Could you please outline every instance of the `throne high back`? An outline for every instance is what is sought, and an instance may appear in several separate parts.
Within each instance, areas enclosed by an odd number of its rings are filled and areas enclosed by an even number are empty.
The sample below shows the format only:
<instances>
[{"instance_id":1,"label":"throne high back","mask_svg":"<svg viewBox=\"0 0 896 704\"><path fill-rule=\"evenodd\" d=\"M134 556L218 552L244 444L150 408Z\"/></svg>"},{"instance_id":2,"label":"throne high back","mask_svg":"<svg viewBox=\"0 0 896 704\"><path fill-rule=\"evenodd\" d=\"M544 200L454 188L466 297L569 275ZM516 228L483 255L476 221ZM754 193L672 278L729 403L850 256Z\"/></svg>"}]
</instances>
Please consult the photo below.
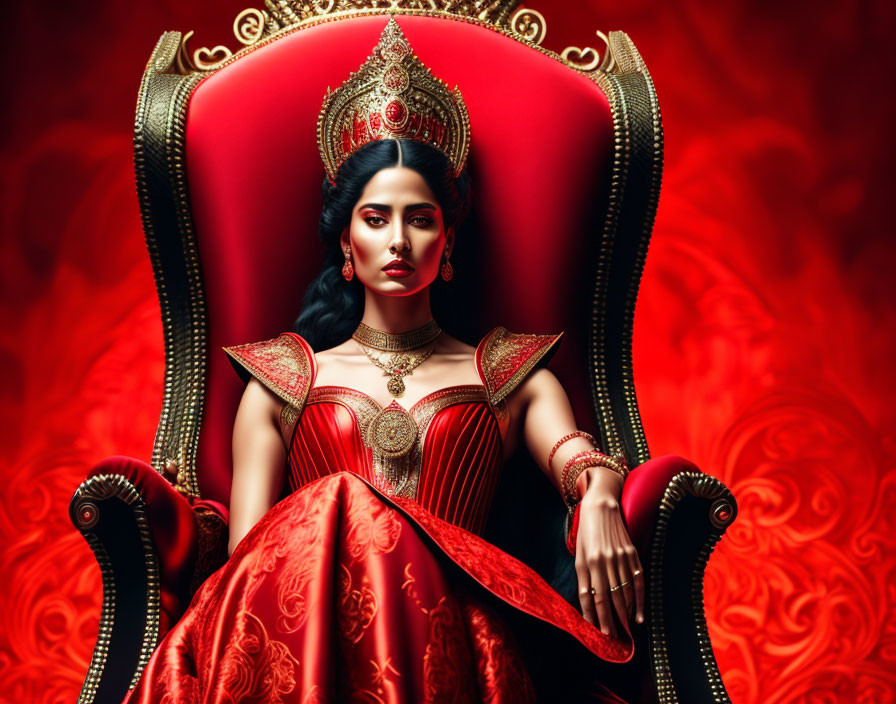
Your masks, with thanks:
<instances>
[{"instance_id":1,"label":"throne high back","mask_svg":"<svg viewBox=\"0 0 896 704\"><path fill-rule=\"evenodd\" d=\"M143 462L117 457L102 461L75 493L69 513L94 550L103 571L104 597L99 636L80 702L117 701L137 680L161 634L179 616L198 584L218 563L224 522L211 504L229 502L232 424L243 386L220 347L271 338L292 326L306 286L320 271L323 252L316 233L323 170L316 144L316 122L326 89L338 86L367 59L391 13L423 63L451 88L459 86L470 115L473 141L468 166L473 182L475 219L458 237L453 290L477 295L466 325L475 341L498 324L520 333L566 333L552 367L572 399L579 427L593 431L607 453L624 455L632 468L649 460L634 390L631 348L635 301L658 199L662 164L661 116L649 73L628 36L611 31L600 51L570 47L558 54L542 48L546 21L536 10L516 8L518 0L391 0L388 10L380 0L266 0L266 10L243 10L233 24L241 51L188 49L191 33L165 32L152 52L140 88L135 129L135 160L139 201L162 312L166 361L163 407L150 463L159 473L170 459L180 465L178 484L193 497L187 502ZM728 489L686 463L668 463L639 484L640 503L651 507L642 550L649 576L650 661L633 662L624 677L640 683L647 668L654 674L647 698L664 702L728 701L711 651L702 605L702 573L712 548L737 513ZM647 652L645 633L636 652ZM212 540L204 526L217 526Z\"/></svg>"},{"instance_id":2,"label":"throne high back","mask_svg":"<svg viewBox=\"0 0 896 704\"><path fill-rule=\"evenodd\" d=\"M190 71L179 34L165 33L154 51L141 89L136 148L141 204L165 321L166 377L164 406L154 448L153 466L176 458L191 491L226 503L229 495L232 422L242 387L220 347L273 337L292 326L306 286L320 270L323 252L316 235L323 172L315 139L317 118L326 88L339 86L368 57L389 17L385 10L356 10L346 15L286 10L269 3L269 12L245 15L255 32L252 44L205 70ZM624 453L633 466L648 458L632 381L631 340L634 303L658 195L662 155L660 116L649 75L627 35L611 32L602 63L587 71L537 44L540 15L526 9L511 16L512 1L483 12L392 10L418 57L450 87L460 86L472 124L471 174L477 220L472 242L458 243L474 253L451 286L473 286L483 294L471 327L481 335L500 323L515 332L566 332L554 368L569 391L581 426L597 430L607 452Z\"/></svg>"}]
</instances>

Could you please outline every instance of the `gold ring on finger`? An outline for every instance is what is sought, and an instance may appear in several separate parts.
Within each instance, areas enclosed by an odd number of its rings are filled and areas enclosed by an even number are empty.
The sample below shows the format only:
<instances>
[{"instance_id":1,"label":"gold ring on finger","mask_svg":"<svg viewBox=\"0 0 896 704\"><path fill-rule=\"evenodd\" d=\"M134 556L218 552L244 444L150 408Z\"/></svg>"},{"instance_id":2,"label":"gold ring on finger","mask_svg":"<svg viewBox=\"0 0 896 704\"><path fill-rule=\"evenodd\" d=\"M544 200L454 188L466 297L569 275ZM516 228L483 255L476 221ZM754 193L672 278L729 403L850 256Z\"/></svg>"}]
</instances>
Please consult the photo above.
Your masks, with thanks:
<instances>
[{"instance_id":1,"label":"gold ring on finger","mask_svg":"<svg viewBox=\"0 0 896 704\"><path fill-rule=\"evenodd\" d=\"M612 592L622 588L626 585L631 583L630 579L629 581L625 581L609 589Z\"/></svg>"},{"instance_id":2,"label":"gold ring on finger","mask_svg":"<svg viewBox=\"0 0 896 704\"><path fill-rule=\"evenodd\" d=\"M633 571L633 576L636 576L642 573L642 570L640 569Z\"/></svg>"},{"instance_id":3,"label":"gold ring on finger","mask_svg":"<svg viewBox=\"0 0 896 704\"><path fill-rule=\"evenodd\" d=\"M593 587L592 586L589 590L592 595L596 595L597 590Z\"/></svg>"}]
</instances>

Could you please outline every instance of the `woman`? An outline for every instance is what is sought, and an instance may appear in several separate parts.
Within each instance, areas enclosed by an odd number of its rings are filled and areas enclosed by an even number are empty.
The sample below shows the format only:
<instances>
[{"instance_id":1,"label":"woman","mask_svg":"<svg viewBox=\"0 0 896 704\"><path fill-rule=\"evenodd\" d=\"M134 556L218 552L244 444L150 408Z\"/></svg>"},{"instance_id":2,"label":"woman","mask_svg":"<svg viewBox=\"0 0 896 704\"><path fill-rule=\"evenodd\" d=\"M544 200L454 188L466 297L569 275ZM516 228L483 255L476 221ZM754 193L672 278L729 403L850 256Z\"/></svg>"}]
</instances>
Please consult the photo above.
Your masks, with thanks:
<instances>
[{"instance_id":1,"label":"woman","mask_svg":"<svg viewBox=\"0 0 896 704\"><path fill-rule=\"evenodd\" d=\"M469 186L464 166L469 146L469 124L459 91L449 92L415 57L393 18L364 67L325 100L318 136L327 174L319 232L330 249L327 266L309 289L294 333L226 349L247 383L234 424L234 471L230 510L230 561L203 584L186 613L156 651L133 698L140 701L402 702L451 701L620 700L599 683L601 661L626 662L633 654L627 623L645 618L642 569L618 508L626 468L597 451L590 436L577 430L568 397L546 364L560 335L517 335L497 327L474 348L444 333L433 316L430 287L438 279L450 282L455 235L468 208ZM575 555L582 617L532 570L481 538L502 463L522 443L576 513L568 547Z\"/></svg>"}]
</instances>

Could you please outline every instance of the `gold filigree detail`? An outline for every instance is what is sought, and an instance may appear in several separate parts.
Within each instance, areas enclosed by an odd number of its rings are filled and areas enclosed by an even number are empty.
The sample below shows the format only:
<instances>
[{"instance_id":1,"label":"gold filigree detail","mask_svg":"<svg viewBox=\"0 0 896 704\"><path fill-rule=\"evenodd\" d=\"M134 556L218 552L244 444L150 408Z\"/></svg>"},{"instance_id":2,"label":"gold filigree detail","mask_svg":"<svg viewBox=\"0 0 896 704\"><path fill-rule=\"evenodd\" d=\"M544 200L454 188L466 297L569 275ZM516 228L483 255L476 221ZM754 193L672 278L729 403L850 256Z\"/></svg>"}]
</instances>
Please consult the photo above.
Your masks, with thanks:
<instances>
[{"instance_id":1,"label":"gold filigree detail","mask_svg":"<svg viewBox=\"0 0 896 704\"><path fill-rule=\"evenodd\" d=\"M375 416L380 412L381 408L372 398L361 392L346 387L330 386L320 386L312 389L309 394L306 404L329 402L338 403L353 412L357 420L362 441L367 437L369 425Z\"/></svg>"},{"instance_id":2,"label":"gold filigree detail","mask_svg":"<svg viewBox=\"0 0 896 704\"><path fill-rule=\"evenodd\" d=\"M353 333L352 337L364 346L387 352L403 352L417 349L435 341L442 331L437 322L433 319L424 325L408 332L396 334L376 329L361 322Z\"/></svg>"},{"instance_id":3,"label":"gold filigree detail","mask_svg":"<svg viewBox=\"0 0 896 704\"><path fill-rule=\"evenodd\" d=\"M345 14L361 10L380 10L384 12L429 11L477 19L498 25L506 25L511 12L518 6L520 0L310 0L265 0L265 4L271 17L272 23L280 27L286 27L328 15Z\"/></svg>"},{"instance_id":4,"label":"gold filigree detail","mask_svg":"<svg viewBox=\"0 0 896 704\"><path fill-rule=\"evenodd\" d=\"M412 448L417 438L418 428L410 414L394 402L378 413L370 424L367 440L367 444L387 457L394 458L406 455Z\"/></svg>"},{"instance_id":5,"label":"gold filigree detail","mask_svg":"<svg viewBox=\"0 0 896 704\"><path fill-rule=\"evenodd\" d=\"M483 386L471 385L467 386L448 387L435 392L425 397L410 410L419 429L418 443L422 450L425 433L430 423L437 413L452 404L479 401L489 402Z\"/></svg>"},{"instance_id":6,"label":"gold filigree detail","mask_svg":"<svg viewBox=\"0 0 896 704\"><path fill-rule=\"evenodd\" d=\"M587 72L598 70L607 71L611 70L614 63L613 54L609 47L609 38L602 31L596 31L596 36L604 42L605 49L603 53L589 46L582 48L575 46L568 46L560 54L563 59L579 70Z\"/></svg>"},{"instance_id":7,"label":"gold filigree detail","mask_svg":"<svg viewBox=\"0 0 896 704\"><path fill-rule=\"evenodd\" d=\"M541 46L547 34L546 18L539 12L530 8L518 8L520 0L265 0L266 9L246 8L237 15L233 24L233 33L238 42L245 48L251 47L276 35L299 26L356 15L396 13L414 15L442 16L486 24L547 53ZM217 70L243 51L234 52L220 44L211 48L203 47L190 52L186 44L194 33L190 31L184 34L178 54L177 64L180 72ZM558 55L550 52L572 67L587 72L598 70L611 71L614 63L610 49L602 53L591 47L569 46ZM608 46L608 37L598 30L597 35Z\"/></svg>"},{"instance_id":8,"label":"gold filigree detail","mask_svg":"<svg viewBox=\"0 0 896 704\"><path fill-rule=\"evenodd\" d=\"M406 482L402 486L403 491L398 495L416 498L418 484L426 433L433 418L443 409L451 405L462 403L479 401L487 403L488 399L484 388L480 386L460 386L443 389L427 396L412 407L411 414L417 426L418 431L415 446L409 457L413 458L413 465L406 469L408 473Z\"/></svg>"},{"instance_id":9,"label":"gold filigree detail","mask_svg":"<svg viewBox=\"0 0 896 704\"><path fill-rule=\"evenodd\" d=\"M254 44L263 36L268 19L268 15L264 11L253 8L247 8L240 12L235 19L233 25L233 32L238 41L245 46L250 46Z\"/></svg>"},{"instance_id":10,"label":"gold filigree detail","mask_svg":"<svg viewBox=\"0 0 896 704\"><path fill-rule=\"evenodd\" d=\"M524 8L516 12L513 16L510 23L510 29L524 39L540 46L546 34L546 22L544 16L539 12L530 8Z\"/></svg>"},{"instance_id":11,"label":"gold filigree detail","mask_svg":"<svg viewBox=\"0 0 896 704\"><path fill-rule=\"evenodd\" d=\"M425 396L408 411L395 402L384 408L368 395L348 387L328 386L315 387L310 393L306 403L331 402L339 403L353 412L357 420L361 439L372 455L372 484L388 495L416 498L426 432L430 423L438 412L450 405L469 402L489 403L485 387L475 385L447 387ZM389 454L389 443L396 442L390 438L380 438L374 427L375 420L387 413L394 413L397 420L400 411L401 423L410 422L414 426L414 438L409 449L402 454ZM411 435L411 430L408 426L399 433Z\"/></svg>"},{"instance_id":12,"label":"gold filigree detail","mask_svg":"<svg viewBox=\"0 0 896 704\"><path fill-rule=\"evenodd\" d=\"M196 49L191 55L187 44L195 32L191 30L184 34L178 53L178 64L192 70L206 71L214 69L227 59L233 56L233 52L225 45L217 45L211 48L203 47Z\"/></svg>"},{"instance_id":13,"label":"gold filigree detail","mask_svg":"<svg viewBox=\"0 0 896 704\"><path fill-rule=\"evenodd\" d=\"M369 143L381 139L408 139L422 142L436 148L447 156L457 177L462 172L469 152L471 131L469 116L459 88L450 89L418 59L394 17L390 17L369 57L335 90L327 90L317 123L317 138L320 155L330 181L335 184L337 171L354 152ZM421 331L437 333L438 325L431 320ZM360 330L370 330L362 324Z\"/></svg>"},{"instance_id":14,"label":"gold filigree detail","mask_svg":"<svg viewBox=\"0 0 896 704\"><path fill-rule=\"evenodd\" d=\"M223 348L244 379L247 372L271 391L284 402L279 411L280 432L288 449L296 422L301 414L313 377L312 358L304 343L295 335L285 333L271 340Z\"/></svg>"},{"instance_id":15,"label":"gold filigree detail","mask_svg":"<svg viewBox=\"0 0 896 704\"><path fill-rule=\"evenodd\" d=\"M487 335L481 344L481 367L491 403L496 405L506 398L557 343L562 335L543 335L515 334L500 326Z\"/></svg>"},{"instance_id":16,"label":"gold filigree detail","mask_svg":"<svg viewBox=\"0 0 896 704\"><path fill-rule=\"evenodd\" d=\"M296 335L285 333L271 340L228 347L223 348L229 357L281 399L300 410L304 405L311 383L312 370L308 352Z\"/></svg>"},{"instance_id":17,"label":"gold filigree detail","mask_svg":"<svg viewBox=\"0 0 896 704\"><path fill-rule=\"evenodd\" d=\"M434 350L434 345L430 345L429 348L418 351L408 351L388 354L368 347L362 344L362 350L371 362L383 371L384 376L388 376L387 389L393 397L399 398L404 395L406 388L403 377L411 375L416 368L430 357Z\"/></svg>"},{"instance_id":18,"label":"gold filigree detail","mask_svg":"<svg viewBox=\"0 0 896 704\"><path fill-rule=\"evenodd\" d=\"M206 71L213 70L219 66L226 60L233 56L233 52L226 46L219 44L212 48L201 47L190 53L188 46L189 40L194 36L194 31L190 30L184 34L178 49L176 63L182 74L194 70ZM233 33L238 42L245 47L252 46L262 39L271 27L270 17L267 12L254 8L246 8L237 15L233 23Z\"/></svg>"},{"instance_id":19,"label":"gold filigree detail","mask_svg":"<svg viewBox=\"0 0 896 704\"><path fill-rule=\"evenodd\" d=\"M300 410L291 404L286 403L281 407L280 418L281 431L285 438L289 438L294 425L300 414Z\"/></svg>"},{"instance_id":20,"label":"gold filigree detail","mask_svg":"<svg viewBox=\"0 0 896 704\"><path fill-rule=\"evenodd\" d=\"M607 97L612 113L614 129L614 153L610 176L610 187L592 298L592 325L590 343L592 393L602 439L608 454L623 454L631 466L647 461L650 456L636 400L632 358L632 342L635 305L659 195L663 157L663 138L661 116L652 81L644 63L630 38L623 32L610 32L608 39L612 62L606 71L599 70L589 74ZM626 276L628 282L621 330L610 335L609 322L612 316L607 308L615 247L631 240L637 240L637 250ZM624 408L618 409L610 389L610 373L620 355L621 389L624 399ZM639 215L622 205L643 197L637 186L636 177L649 175L649 187L644 208ZM610 344L611 338L621 341L619 347Z\"/></svg>"}]
</instances>

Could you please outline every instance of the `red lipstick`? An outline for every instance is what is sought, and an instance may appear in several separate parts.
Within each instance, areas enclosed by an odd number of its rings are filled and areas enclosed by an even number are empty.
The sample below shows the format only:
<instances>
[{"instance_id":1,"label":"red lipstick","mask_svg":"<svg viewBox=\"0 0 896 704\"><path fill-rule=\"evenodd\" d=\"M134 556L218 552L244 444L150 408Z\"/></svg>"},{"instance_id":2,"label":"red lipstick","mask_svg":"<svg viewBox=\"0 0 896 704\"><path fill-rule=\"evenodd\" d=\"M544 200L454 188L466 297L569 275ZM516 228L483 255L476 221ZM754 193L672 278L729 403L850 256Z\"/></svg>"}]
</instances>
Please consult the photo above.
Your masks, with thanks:
<instances>
[{"instance_id":1,"label":"red lipstick","mask_svg":"<svg viewBox=\"0 0 896 704\"><path fill-rule=\"evenodd\" d=\"M415 269L406 262L398 259L395 259L382 268L382 269L388 276L396 278L402 278L408 276L413 273Z\"/></svg>"}]
</instances>

